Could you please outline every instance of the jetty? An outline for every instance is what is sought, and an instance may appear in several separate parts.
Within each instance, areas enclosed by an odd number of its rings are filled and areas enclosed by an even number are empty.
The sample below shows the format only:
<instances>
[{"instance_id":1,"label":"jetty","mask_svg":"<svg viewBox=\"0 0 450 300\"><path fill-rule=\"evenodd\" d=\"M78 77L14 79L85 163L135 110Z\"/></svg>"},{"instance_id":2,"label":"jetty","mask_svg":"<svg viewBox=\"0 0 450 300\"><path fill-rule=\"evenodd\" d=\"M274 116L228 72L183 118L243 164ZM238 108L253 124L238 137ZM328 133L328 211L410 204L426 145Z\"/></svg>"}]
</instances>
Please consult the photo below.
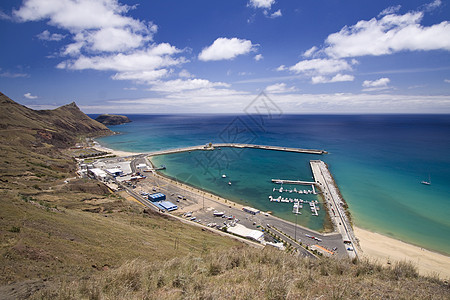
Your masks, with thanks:
<instances>
[{"instance_id":1,"label":"jetty","mask_svg":"<svg viewBox=\"0 0 450 300\"><path fill-rule=\"evenodd\" d=\"M356 246L357 244L357 240L354 234L353 229L347 216L345 211L344 204L345 204L332 176L325 163L320 160L311 160L310 165L317 185L322 190L325 202L328 206L330 216L337 230L341 235L347 250L349 257L353 259L358 257Z\"/></svg>"},{"instance_id":2,"label":"jetty","mask_svg":"<svg viewBox=\"0 0 450 300\"><path fill-rule=\"evenodd\" d=\"M329 153L328 152L324 150L310 149L297 148L289 147L281 147L277 146L261 145L249 144L227 143L218 143L220 144L215 144L212 146L217 147L224 148L228 147L237 148L245 148L260 149L276 151L293 152L299 153L316 154L320 155L325 154Z\"/></svg>"},{"instance_id":3,"label":"jetty","mask_svg":"<svg viewBox=\"0 0 450 300\"><path fill-rule=\"evenodd\" d=\"M276 179L272 179L272 182L279 184L286 184L303 185L311 185L313 186L317 183L315 182L308 181L292 180L288 180Z\"/></svg>"},{"instance_id":4,"label":"jetty","mask_svg":"<svg viewBox=\"0 0 450 300\"><path fill-rule=\"evenodd\" d=\"M210 144L202 145L187 147L169 149L144 153L143 154L151 156L161 155L201 150L207 151L218 150L222 148L231 148L246 149L244 148L253 149L258 149L276 151L292 152L299 153L314 154L318 155L327 154L328 152L324 150L310 149L297 148L287 147L274 146L262 145L249 144L231 143L218 143L214 144Z\"/></svg>"}]
</instances>

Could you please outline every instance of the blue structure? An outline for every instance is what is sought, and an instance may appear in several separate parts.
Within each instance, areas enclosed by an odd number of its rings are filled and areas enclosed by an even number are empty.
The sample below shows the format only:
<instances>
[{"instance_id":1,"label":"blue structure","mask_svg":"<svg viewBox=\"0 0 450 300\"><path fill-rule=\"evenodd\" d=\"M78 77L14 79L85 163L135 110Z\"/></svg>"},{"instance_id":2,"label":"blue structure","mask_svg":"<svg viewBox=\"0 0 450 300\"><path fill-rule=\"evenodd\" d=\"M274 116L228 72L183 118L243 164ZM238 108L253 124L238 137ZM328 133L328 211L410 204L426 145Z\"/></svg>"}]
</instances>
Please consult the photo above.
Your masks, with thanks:
<instances>
[{"instance_id":1,"label":"blue structure","mask_svg":"<svg viewBox=\"0 0 450 300\"><path fill-rule=\"evenodd\" d=\"M163 201L166 200L166 195L165 195L161 193L156 193L148 195L148 199L153 202Z\"/></svg>"},{"instance_id":2,"label":"blue structure","mask_svg":"<svg viewBox=\"0 0 450 300\"><path fill-rule=\"evenodd\" d=\"M156 205L162 209L165 210L170 211L168 212L178 209L178 206L168 201L162 201L156 204Z\"/></svg>"}]
</instances>

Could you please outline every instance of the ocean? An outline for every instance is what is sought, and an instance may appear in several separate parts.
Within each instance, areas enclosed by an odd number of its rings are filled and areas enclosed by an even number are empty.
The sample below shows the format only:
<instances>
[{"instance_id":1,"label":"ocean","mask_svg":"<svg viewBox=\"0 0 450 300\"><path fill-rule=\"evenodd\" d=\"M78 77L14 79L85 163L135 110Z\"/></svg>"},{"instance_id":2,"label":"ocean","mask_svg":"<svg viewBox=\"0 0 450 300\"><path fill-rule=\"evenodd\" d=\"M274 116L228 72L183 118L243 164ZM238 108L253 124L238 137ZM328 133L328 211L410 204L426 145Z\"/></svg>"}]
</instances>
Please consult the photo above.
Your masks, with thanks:
<instances>
[{"instance_id":1,"label":"ocean","mask_svg":"<svg viewBox=\"0 0 450 300\"><path fill-rule=\"evenodd\" d=\"M237 149L225 148L213 152L197 151L154 157L153 162L158 165L164 164L167 168L165 174L234 201L258 208L315 230L322 230L325 221L323 207L319 212L319 216L311 216L307 207L303 209L303 214L296 217L292 212L292 204L269 202L268 195L299 198L309 201L320 200L316 195L281 193L272 189L280 187L270 181L274 179L310 180L312 175L309 166L309 159L320 159L329 164L330 169L351 212L354 222L357 226L448 255L450 251L450 115L277 115L258 116L252 115L129 115L132 123L109 127L120 134L98 139L101 144L112 149L136 152L143 152L213 143L246 143L327 150L329 154L315 155L253 149ZM431 179L431 185L425 185L420 182ZM301 187L284 186L287 190Z\"/></svg>"}]
</instances>

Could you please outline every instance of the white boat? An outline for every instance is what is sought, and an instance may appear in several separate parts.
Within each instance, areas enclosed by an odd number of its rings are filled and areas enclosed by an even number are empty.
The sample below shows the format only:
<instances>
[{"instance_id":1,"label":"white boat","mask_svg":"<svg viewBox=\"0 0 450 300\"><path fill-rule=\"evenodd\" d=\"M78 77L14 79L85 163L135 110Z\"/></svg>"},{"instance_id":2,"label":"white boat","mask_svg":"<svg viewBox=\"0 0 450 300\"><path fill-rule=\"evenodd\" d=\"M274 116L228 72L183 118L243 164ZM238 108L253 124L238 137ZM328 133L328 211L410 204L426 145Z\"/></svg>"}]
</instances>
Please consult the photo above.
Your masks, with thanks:
<instances>
[{"instance_id":1,"label":"white boat","mask_svg":"<svg viewBox=\"0 0 450 300\"><path fill-rule=\"evenodd\" d=\"M224 173L222 176L222 178L226 178L227 177Z\"/></svg>"},{"instance_id":2,"label":"white boat","mask_svg":"<svg viewBox=\"0 0 450 300\"><path fill-rule=\"evenodd\" d=\"M228 183L228 185L231 185L232 184L230 180Z\"/></svg>"},{"instance_id":3,"label":"white boat","mask_svg":"<svg viewBox=\"0 0 450 300\"><path fill-rule=\"evenodd\" d=\"M421 181L421 184L427 185L431 185L431 181L430 174L428 180L428 181L423 180L425 181Z\"/></svg>"}]
</instances>

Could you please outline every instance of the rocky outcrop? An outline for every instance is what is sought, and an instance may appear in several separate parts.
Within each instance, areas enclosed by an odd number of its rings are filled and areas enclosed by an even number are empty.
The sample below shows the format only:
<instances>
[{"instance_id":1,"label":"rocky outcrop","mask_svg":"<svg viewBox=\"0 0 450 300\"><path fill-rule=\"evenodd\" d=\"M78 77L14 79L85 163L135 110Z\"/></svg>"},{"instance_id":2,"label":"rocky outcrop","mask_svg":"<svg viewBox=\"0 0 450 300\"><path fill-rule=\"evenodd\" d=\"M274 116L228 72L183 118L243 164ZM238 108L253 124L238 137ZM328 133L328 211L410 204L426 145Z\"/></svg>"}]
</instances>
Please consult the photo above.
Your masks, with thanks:
<instances>
[{"instance_id":1,"label":"rocky outcrop","mask_svg":"<svg viewBox=\"0 0 450 300\"><path fill-rule=\"evenodd\" d=\"M119 115L103 114L99 116L98 116L95 120L105 125L120 125L122 124L131 122L131 121L127 116Z\"/></svg>"}]
</instances>

